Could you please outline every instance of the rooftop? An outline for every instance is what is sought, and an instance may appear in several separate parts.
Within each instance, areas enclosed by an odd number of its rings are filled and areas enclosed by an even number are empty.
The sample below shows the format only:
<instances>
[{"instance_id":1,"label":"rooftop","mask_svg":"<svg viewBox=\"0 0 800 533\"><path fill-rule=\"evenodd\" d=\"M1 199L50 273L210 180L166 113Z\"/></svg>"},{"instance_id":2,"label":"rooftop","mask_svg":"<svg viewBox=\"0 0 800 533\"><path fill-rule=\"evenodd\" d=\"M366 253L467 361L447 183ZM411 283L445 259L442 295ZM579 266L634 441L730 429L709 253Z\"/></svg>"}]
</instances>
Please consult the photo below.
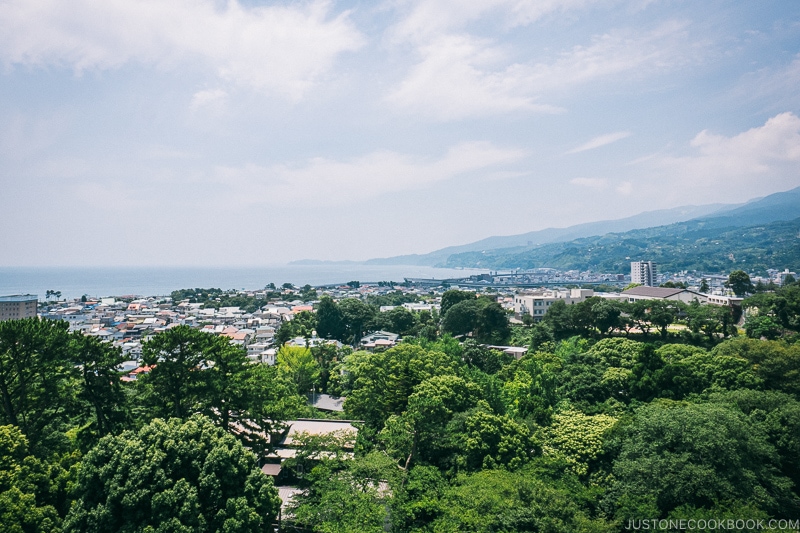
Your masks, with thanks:
<instances>
[{"instance_id":1,"label":"rooftop","mask_svg":"<svg viewBox=\"0 0 800 533\"><path fill-rule=\"evenodd\" d=\"M24 295L18 295L0 296L0 302L19 302L38 301L38 295L26 294Z\"/></svg>"},{"instance_id":2,"label":"rooftop","mask_svg":"<svg viewBox=\"0 0 800 533\"><path fill-rule=\"evenodd\" d=\"M673 296L686 290L687 289L642 286L638 286L629 289L622 292L623 295L628 295L661 298L667 298Z\"/></svg>"}]
</instances>

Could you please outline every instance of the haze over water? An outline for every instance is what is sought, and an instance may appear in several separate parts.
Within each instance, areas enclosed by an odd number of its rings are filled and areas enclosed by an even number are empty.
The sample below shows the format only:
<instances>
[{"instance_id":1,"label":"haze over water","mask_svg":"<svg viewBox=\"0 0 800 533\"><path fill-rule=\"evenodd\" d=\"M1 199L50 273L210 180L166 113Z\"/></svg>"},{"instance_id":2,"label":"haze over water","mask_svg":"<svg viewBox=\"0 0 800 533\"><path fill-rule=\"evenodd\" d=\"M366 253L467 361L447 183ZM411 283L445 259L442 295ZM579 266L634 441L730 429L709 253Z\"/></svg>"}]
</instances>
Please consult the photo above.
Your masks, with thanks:
<instances>
[{"instance_id":1,"label":"haze over water","mask_svg":"<svg viewBox=\"0 0 800 533\"><path fill-rule=\"evenodd\" d=\"M116 267L96 268L70 267L42 267L18 268L0 267L0 295L28 293L38 295L42 301L47 290L61 291L63 298L77 298L84 294L97 297L129 295L153 296L166 295L175 290L185 288L261 289L271 282L277 285L287 282L300 286L308 284L313 286L347 282L353 280L364 282L391 281L402 282L405 277L438 278L459 277L484 271L476 270L461 270L414 266L326 265L283 265L243 268Z\"/></svg>"}]
</instances>

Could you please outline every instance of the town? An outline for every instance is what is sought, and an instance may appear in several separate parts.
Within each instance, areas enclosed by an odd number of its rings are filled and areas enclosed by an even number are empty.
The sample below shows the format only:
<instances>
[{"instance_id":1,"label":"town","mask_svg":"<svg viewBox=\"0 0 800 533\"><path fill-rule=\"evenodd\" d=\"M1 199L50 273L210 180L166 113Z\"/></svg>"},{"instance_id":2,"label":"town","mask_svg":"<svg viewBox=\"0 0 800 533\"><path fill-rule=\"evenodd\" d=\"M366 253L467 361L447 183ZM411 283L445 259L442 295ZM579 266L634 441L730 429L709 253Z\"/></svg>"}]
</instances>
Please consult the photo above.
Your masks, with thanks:
<instances>
[{"instance_id":1,"label":"town","mask_svg":"<svg viewBox=\"0 0 800 533\"><path fill-rule=\"evenodd\" d=\"M433 441L424 448L388 445L388 431L405 431L388 412L376 412L375 398L398 391L369 383L396 364L423 365L441 359L427 372L431 395L452 394L451 387L468 387L458 394L477 394L481 380L505 379L499 406L486 405L469 415L489 417L487 427L502 428L524 444L511 457L484 450L457 469L472 469L496 460L510 467L530 461L535 447L532 431L555 438L569 426L564 416L581 416L585 422L610 424L637 393L624 391L632 363L617 363L611 389L603 407L589 405L579 388L569 396L576 405L556 402L555 380L548 392L527 390L531 372L543 372L542 364L575 343L579 350L609 350L614 359L649 342L693 354L727 345L724 340L741 335L767 342L797 329L796 314L781 318L770 301L761 297L796 287L795 274L787 269L769 271L769 277L757 277L738 270L725 275L660 274L654 261L633 261L630 276L552 270L500 272L442 280L406 278L403 282L359 282L314 287L270 284L259 290L179 289L166 296L123 295L62 300L58 290L48 290L40 303L36 295L0 296L0 323L41 317L43 325L87 340L77 365L88 384L103 376L123 404L122 387L153 416L171 417L174 425L195 413L181 398L202 383L210 397L197 399L195 408L247 445L262 473L272 480L280 500L273 525L277 530L313 521L302 513L311 506L308 472L355 468L365 459L356 453L362 430L407 472L411 463L444 465ZM92 441L122 425L119 405L95 407L97 419L83 429ZM386 472L366 480L371 502L390 501L399 488ZM238 385L215 400L217 370ZM103 371L92 358L94 353L108 353ZM250 374L256 379L255 389L238 389ZM561 373L577 364L566 355ZM452 364L473 368L449 375ZM568 448L547 453L570 457ZM701 381L695 393L714 384ZM567 372L559 378L569 385L571 378Z\"/></svg>"},{"instance_id":2,"label":"town","mask_svg":"<svg viewBox=\"0 0 800 533\"><path fill-rule=\"evenodd\" d=\"M571 305L595 297L618 301L669 300L733 307L739 307L743 299L726 286L729 275L687 273L659 274L657 265L651 261L631 262L631 275L542 269L499 272L452 279L423 279L407 278L402 282L352 282L334 286L300 287L287 283L277 289L274 284L261 290L225 291L214 289L210 299L204 299L192 291L175 291L169 296L122 295L98 298L86 296L68 301L57 300L56 291L50 291L40 303L36 295L0 296L0 320L35 316L68 322L70 330L97 337L120 349L126 358L122 371L135 371L141 358L142 342L153 335L179 325L185 325L212 334L228 338L232 344L245 349L251 361L275 365L278 346L276 334L280 327L302 312L314 312L320 297L327 296L336 301L356 299L369 303L377 302L376 311L386 313L399 306L413 313L441 311L442 295L449 290L472 292L496 301L507 313L512 324L522 324L526 316L535 321L541 320L551 305L559 300ZM400 342L402 332L375 330L354 341L353 349L387 349ZM796 273L785 270L768 270L768 277L748 276L754 287L775 288L795 279ZM295 337L284 341L290 346L313 346L319 343L336 341L319 337L314 330L311 335ZM243 301L244 305L221 305L223 298Z\"/></svg>"}]
</instances>

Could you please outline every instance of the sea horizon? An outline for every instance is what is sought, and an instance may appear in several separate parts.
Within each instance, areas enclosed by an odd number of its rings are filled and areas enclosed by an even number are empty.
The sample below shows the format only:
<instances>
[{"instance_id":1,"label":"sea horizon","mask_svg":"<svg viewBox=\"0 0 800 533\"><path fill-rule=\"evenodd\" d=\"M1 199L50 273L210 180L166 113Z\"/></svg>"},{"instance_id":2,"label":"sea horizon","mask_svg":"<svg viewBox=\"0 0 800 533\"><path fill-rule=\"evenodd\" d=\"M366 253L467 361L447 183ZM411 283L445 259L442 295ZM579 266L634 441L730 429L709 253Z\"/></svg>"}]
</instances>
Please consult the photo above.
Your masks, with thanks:
<instances>
[{"instance_id":1,"label":"sea horizon","mask_svg":"<svg viewBox=\"0 0 800 533\"><path fill-rule=\"evenodd\" d=\"M288 264L257 267L76 267L0 267L0 296L16 294L36 294L41 302L48 290L61 291L61 298L78 298L84 295L95 297L128 296L167 296L174 290L189 288L219 288L225 290L258 290L273 282L277 286L287 282L299 286L307 284L314 286L346 283L350 281L369 282L389 281L403 282L406 277L440 279L489 272L485 269L457 269L404 265L323 264Z\"/></svg>"}]
</instances>

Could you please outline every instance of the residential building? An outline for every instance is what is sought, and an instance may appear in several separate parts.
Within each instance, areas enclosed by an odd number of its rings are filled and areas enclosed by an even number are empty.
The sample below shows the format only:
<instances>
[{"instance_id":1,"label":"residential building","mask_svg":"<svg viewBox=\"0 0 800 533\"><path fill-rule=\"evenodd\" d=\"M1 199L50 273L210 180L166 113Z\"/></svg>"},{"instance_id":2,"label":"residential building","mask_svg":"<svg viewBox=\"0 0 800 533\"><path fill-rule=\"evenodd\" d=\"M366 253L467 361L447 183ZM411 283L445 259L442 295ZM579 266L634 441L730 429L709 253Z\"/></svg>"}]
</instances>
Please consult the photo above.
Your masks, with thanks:
<instances>
[{"instance_id":1,"label":"residential building","mask_svg":"<svg viewBox=\"0 0 800 533\"><path fill-rule=\"evenodd\" d=\"M783 272L779 272L775 277L778 285L783 286L785 283L787 278L791 276L791 278L797 279L797 274L794 272L790 272L789 269L785 269Z\"/></svg>"},{"instance_id":2,"label":"residential building","mask_svg":"<svg viewBox=\"0 0 800 533\"><path fill-rule=\"evenodd\" d=\"M38 299L37 295L26 294L24 295L13 295L0 297L0 321L36 317L37 313Z\"/></svg>"},{"instance_id":3,"label":"residential building","mask_svg":"<svg viewBox=\"0 0 800 533\"><path fill-rule=\"evenodd\" d=\"M652 287L657 286L657 264L652 261L640 261L636 262L631 262L631 282L646 286Z\"/></svg>"},{"instance_id":4,"label":"residential building","mask_svg":"<svg viewBox=\"0 0 800 533\"><path fill-rule=\"evenodd\" d=\"M376 349L386 349L394 347L397 343L399 339L399 335L395 333L383 331L376 331L364 337L360 341L360 348L369 351L373 351Z\"/></svg>"},{"instance_id":5,"label":"residential building","mask_svg":"<svg viewBox=\"0 0 800 533\"><path fill-rule=\"evenodd\" d=\"M541 290L530 293L519 293L514 296L514 309L515 317L521 320L524 315L531 315L537 321L541 320L547 312L551 305L558 301L564 301L565 304L569 305L583 301L590 297L594 296L594 291L590 289L572 289L568 290Z\"/></svg>"}]
</instances>

